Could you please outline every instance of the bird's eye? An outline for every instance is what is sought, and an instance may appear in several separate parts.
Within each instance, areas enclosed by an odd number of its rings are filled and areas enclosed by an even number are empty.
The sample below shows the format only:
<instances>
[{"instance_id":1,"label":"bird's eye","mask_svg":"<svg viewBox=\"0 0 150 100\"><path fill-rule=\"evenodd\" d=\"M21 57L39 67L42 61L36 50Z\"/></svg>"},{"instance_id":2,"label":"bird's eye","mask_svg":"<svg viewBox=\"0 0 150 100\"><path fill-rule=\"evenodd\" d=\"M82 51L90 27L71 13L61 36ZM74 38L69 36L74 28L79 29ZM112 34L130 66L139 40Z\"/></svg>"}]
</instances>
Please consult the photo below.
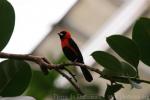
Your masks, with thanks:
<instances>
[{"instance_id":1,"label":"bird's eye","mask_svg":"<svg viewBox=\"0 0 150 100\"><path fill-rule=\"evenodd\" d=\"M60 37L61 36L65 35L63 33L59 33Z\"/></svg>"}]
</instances>

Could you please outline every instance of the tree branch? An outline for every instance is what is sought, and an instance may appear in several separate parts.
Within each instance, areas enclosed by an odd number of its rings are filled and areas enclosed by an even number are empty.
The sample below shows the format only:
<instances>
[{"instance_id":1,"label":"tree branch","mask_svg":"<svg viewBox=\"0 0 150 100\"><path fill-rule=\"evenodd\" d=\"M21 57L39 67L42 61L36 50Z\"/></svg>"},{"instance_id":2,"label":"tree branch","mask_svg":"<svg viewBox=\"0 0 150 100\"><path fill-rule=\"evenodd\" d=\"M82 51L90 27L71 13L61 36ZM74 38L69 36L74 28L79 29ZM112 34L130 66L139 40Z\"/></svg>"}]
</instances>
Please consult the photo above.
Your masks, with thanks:
<instances>
[{"instance_id":1,"label":"tree branch","mask_svg":"<svg viewBox=\"0 0 150 100\"><path fill-rule=\"evenodd\" d=\"M47 59L43 57L30 55L26 54L12 54L0 52L0 58L7 58L11 59L24 60L31 61L38 64L44 72L45 73L46 68L52 70L50 69L54 69L64 77L72 84L79 94L84 95L84 94L80 89L75 82L73 82L71 78L59 69L63 69L62 68L58 69L59 68L55 69L54 67L55 66L51 64Z\"/></svg>"},{"instance_id":2,"label":"tree branch","mask_svg":"<svg viewBox=\"0 0 150 100\"><path fill-rule=\"evenodd\" d=\"M76 63L67 63L54 65L53 67L58 68L58 69L63 67L66 66L70 66L70 65L74 66L78 66L86 68L101 75L101 77L107 79L111 81L115 81L113 80L118 79L119 80L120 79L124 81L129 81L129 79L130 79L137 82L141 82L145 83L150 84L150 81L138 79L138 78L126 76L111 76L103 74L103 72L96 68L94 68L84 64L75 62Z\"/></svg>"},{"instance_id":3,"label":"tree branch","mask_svg":"<svg viewBox=\"0 0 150 100\"><path fill-rule=\"evenodd\" d=\"M64 73L60 70L58 69L57 71L69 81L74 87L78 92L79 94L84 95L84 94L77 85L73 82L71 78L69 77Z\"/></svg>"},{"instance_id":4,"label":"tree branch","mask_svg":"<svg viewBox=\"0 0 150 100\"><path fill-rule=\"evenodd\" d=\"M77 83L76 75L74 74L68 69L64 67L63 69L71 75L75 82L76 81Z\"/></svg>"},{"instance_id":5,"label":"tree branch","mask_svg":"<svg viewBox=\"0 0 150 100\"><path fill-rule=\"evenodd\" d=\"M117 79L120 79L128 82L130 78L132 80L133 80L137 82L142 82L150 84L150 81L143 80L136 78L124 76L114 76L104 75L99 69L91 67L87 65L80 63L74 62L76 63L71 63L57 64L53 64L47 60L47 59L43 57L30 55L26 54L12 54L0 52L0 58L7 58L11 59L24 60L30 61L36 63L41 67L42 71L47 71L48 69L50 70L54 69L55 70L59 73L64 77L72 84L79 94L84 95L83 93L78 86L73 80L72 82L72 78L71 78L63 72L62 73L61 69L64 69L65 66L70 66L70 65L74 66L78 66L86 68L101 75L101 77L107 79L111 81L113 81Z\"/></svg>"}]
</instances>

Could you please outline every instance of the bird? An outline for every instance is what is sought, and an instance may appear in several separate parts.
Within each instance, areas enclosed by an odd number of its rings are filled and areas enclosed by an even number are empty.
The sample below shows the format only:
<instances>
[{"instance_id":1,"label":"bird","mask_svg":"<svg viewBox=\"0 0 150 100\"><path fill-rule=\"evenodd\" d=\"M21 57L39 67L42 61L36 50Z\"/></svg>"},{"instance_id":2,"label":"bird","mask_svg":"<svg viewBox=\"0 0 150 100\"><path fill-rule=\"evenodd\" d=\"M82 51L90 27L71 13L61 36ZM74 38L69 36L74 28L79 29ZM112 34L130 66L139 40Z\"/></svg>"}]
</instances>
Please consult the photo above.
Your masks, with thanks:
<instances>
[{"instance_id":1,"label":"bird","mask_svg":"<svg viewBox=\"0 0 150 100\"><path fill-rule=\"evenodd\" d=\"M84 64L83 57L77 45L73 39L72 40L71 33L67 31L62 31L58 33L59 36L61 41L61 45L63 52L66 57L67 58L72 62L76 62ZM83 74L85 78L88 82L90 82L94 79L93 78L91 74L87 68L80 67Z\"/></svg>"}]
</instances>

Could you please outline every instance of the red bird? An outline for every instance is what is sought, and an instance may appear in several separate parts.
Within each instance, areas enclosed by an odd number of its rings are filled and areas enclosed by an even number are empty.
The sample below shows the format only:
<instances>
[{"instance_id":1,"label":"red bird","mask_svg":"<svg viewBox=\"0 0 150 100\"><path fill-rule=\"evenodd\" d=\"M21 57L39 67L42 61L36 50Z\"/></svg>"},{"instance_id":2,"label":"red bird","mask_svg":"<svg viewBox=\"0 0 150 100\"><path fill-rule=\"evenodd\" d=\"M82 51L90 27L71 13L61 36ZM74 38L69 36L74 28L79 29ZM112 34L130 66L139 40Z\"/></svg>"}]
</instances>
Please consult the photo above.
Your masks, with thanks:
<instances>
[{"instance_id":1,"label":"red bird","mask_svg":"<svg viewBox=\"0 0 150 100\"><path fill-rule=\"evenodd\" d=\"M63 51L65 55L70 61L75 62L83 63L84 64L83 58L81 53L77 45L71 37L71 36L70 32L64 31L60 31L62 32L58 33L61 40L61 44ZM93 79L91 73L85 68L81 67L82 72L85 78L88 82L91 82Z\"/></svg>"}]
</instances>

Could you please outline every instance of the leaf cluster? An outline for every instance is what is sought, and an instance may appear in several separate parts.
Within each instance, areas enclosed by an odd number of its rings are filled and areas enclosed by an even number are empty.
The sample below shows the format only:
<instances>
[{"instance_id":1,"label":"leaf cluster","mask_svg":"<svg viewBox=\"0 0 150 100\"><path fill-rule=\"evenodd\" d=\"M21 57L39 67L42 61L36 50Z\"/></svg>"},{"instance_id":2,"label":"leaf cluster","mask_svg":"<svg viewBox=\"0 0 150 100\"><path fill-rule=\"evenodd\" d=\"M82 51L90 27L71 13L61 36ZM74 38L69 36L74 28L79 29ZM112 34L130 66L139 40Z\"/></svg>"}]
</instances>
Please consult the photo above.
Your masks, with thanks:
<instances>
[{"instance_id":1,"label":"leaf cluster","mask_svg":"<svg viewBox=\"0 0 150 100\"><path fill-rule=\"evenodd\" d=\"M103 74L115 76L124 76L129 78L129 80L130 81L124 81L123 79L115 80L114 81L115 83L118 82L130 84L133 86L131 87L138 87L140 86L136 86L141 82L134 81L131 79L130 78L139 78L140 80L138 68L139 61L141 61L148 66L150 66L150 27L150 19L148 18L139 18L141 19L137 20L134 26L132 33L132 37L131 39L127 37L120 35L113 35L106 38L106 40L108 44L122 59L123 60L118 59L114 56L106 52L102 51L96 51L92 53L92 55L96 62L104 67ZM113 84L112 87L109 84L107 88L109 87L114 88ZM114 95L113 91L111 95Z\"/></svg>"}]
</instances>

